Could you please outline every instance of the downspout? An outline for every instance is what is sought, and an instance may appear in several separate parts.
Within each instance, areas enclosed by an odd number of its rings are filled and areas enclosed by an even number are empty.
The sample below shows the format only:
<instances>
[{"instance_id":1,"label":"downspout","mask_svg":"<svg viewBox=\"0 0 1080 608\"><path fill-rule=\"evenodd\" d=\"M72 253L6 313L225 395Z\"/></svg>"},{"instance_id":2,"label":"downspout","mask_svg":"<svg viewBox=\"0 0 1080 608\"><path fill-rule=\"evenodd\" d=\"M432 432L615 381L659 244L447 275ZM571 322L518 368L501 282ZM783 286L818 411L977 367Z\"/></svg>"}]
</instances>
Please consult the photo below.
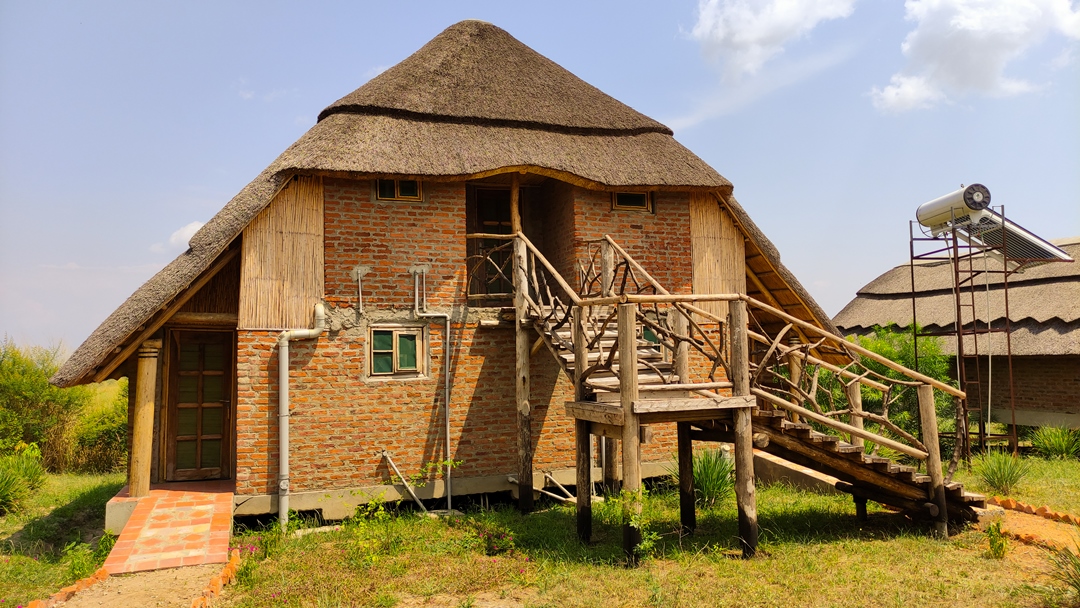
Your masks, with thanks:
<instances>
[{"instance_id":1,"label":"downspout","mask_svg":"<svg viewBox=\"0 0 1080 608\"><path fill-rule=\"evenodd\" d=\"M414 266L411 270L414 280L414 300L413 315L419 319L443 319L445 326L445 332L443 354L444 388L445 450L446 462L445 479L447 504L447 513L452 512L452 476L450 426L450 387L451 383L450 360L452 349L450 315L442 313L430 313L421 311L420 300L420 277L424 276L423 308L426 312L426 267L420 266Z\"/></svg>"},{"instance_id":2,"label":"downspout","mask_svg":"<svg viewBox=\"0 0 1080 608\"><path fill-rule=\"evenodd\" d=\"M282 331L278 337L279 361L279 434L278 517L283 533L286 529L288 521L290 480L289 463L289 419L290 415L289 398L289 344L291 340L311 339L319 337L326 328L325 306L321 303L316 303L314 309L316 326L312 329L295 329Z\"/></svg>"}]
</instances>

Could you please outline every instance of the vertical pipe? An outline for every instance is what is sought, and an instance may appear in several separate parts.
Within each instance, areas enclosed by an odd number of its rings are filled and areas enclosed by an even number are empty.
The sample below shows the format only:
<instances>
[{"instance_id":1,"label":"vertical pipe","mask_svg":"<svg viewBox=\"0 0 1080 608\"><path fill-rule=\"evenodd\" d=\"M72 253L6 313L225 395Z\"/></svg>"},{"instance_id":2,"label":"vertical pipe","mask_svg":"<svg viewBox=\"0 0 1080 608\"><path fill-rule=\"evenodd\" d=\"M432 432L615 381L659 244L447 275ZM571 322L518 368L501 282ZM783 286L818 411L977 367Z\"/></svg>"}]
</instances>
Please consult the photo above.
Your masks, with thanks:
<instances>
[{"instance_id":1,"label":"vertical pipe","mask_svg":"<svg viewBox=\"0 0 1080 608\"><path fill-rule=\"evenodd\" d=\"M922 384L917 387L917 393L922 431L922 439L927 449L928 457L926 461L928 474L931 478L931 485L929 493L930 501L938 506L938 513L934 521L934 534L942 539L948 536L947 525L948 517L944 484L944 478L940 454L940 446L938 434L936 412L933 386Z\"/></svg>"},{"instance_id":2,"label":"vertical pipe","mask_svg":"<svg viewBox=\"0 0 1080 608\"><path fill-rule=\"evenodd\" d=\"M636 318L637 305L630 303L618 304L618 341L620 397L623 412L622 447L623 494L630 503L624 512L623 521L623 547L629 563L637 563L637 551L642 539L639 523L634 521L641 512L640 437L640 427L637 416L633 410L633 404L638 398Z\"/></svg>"},{"instance_id":3,"label":"vertical pipe","mask_svg":"<svg viewBox=\"0 0 1080 608\"><path fill-rule=\"evenodd\" d=\"M738 524L744 558L754 557L758 542L758 528L756 508L756 491L754 483L752 424L750 408L738 408L733 410L735 439L736 497L738 512ZM749 358L746 301L742 300L730 302L731 366L732 372L733 396L745 396L750 394Z\"/></svg>"},{"instance_id":4,"label":"vertical pipe","mask_svg":"<svg viewBox=\"0 0 1080 608\"><path fill-rule=\"evenodd\" d=\"M418 268L414 273L414 314L417 319L443 319L445 326L443 357L444 389L443 393L444 413L445 450L446 466L444 476L448 513L452 512L452 465L450 409L451 385L450 362L452 347L450 318L449 314L426 312L426 272ZM419 285L423 284L422 307Z\"/></svg>"},{"instance_id":5,"label":"vertical pipe","mask_svg":"<svg viewBox=\"0 0 1080 608\"><path fill-rule=\"evenodd\" d=\"M135 498L149 495L151 470L153 434L153 424L157 383L158 358L162 343L161 339L144 340L138 351L135 406L133 414L131 458L129 473L129 496Z\"/></svg>"}]
</instances>

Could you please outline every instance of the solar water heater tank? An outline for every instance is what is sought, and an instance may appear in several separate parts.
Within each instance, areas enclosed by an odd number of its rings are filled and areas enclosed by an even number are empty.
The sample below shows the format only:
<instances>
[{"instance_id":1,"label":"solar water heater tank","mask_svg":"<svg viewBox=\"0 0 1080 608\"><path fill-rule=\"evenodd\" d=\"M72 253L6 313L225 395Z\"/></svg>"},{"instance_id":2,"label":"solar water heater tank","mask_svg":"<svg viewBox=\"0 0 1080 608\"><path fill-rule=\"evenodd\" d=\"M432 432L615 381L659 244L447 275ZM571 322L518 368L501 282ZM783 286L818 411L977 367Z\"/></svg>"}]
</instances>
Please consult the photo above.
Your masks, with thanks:
<instances>
[{"instance_id":1,"label":"solar water heater tank","mask_svg":"<svg viewBox=\"0 0 1080 608\"><path fill-rule=\"evenodd\" d=\"M981 184L972 184L925 203L918 207L916 214L917 220L924 226L932 228L939 227L951 223L958 224L977 223L989 206L991 198L989 190Z\"/></svg>"}]
</instances>

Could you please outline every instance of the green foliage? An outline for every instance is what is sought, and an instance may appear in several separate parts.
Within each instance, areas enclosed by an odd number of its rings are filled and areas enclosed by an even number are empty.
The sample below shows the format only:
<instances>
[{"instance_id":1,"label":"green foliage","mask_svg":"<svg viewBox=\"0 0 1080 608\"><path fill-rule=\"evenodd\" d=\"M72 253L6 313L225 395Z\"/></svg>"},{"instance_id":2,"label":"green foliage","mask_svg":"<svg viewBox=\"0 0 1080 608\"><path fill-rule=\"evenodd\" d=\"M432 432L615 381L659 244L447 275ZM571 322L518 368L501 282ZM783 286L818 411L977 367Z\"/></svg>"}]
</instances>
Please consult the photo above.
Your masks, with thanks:
<instances>
[{"instance_id":1,"label":"green foliage","mask_svg":"<svg viewBox=\"0 0 1080 608\"><path fill-rule=\"evenodd\" d=\"M41 462L41 453L34 444L27 445L21 444L16 449L16 453L0 457L0 470L8 470L20 476L24 481L29 491L37 490L43 485L46 479L46 471Z\"/></svg>"},{"instance_id":2,"label":"green foliage","mask_svg":"<svg viewBox=\"0 0 1080 608\"><path fill-rule=\"evenodd\" d=\"M1054 547L1049 552L1049 558L1052 566L1051 577L1063 583L1072 590L1076 601L1080 603L1080 554L1067 547Z\"/></svg>"},{"instance_id":3,"label":"green foliage","mask_svg":"<svg viewBox=\"0 0 1080 608\"><path fill-rule=\"evenodd\" d=\"M118 470L125 466L127 453L128 384L126 379L121 379L119 391L115 399L104 407L93 411L88 411L79 422L74 434L77 451L72 463L75 470L82 472L103 473Z\"/></svg>"},{"instance_id":4,"label":"green foliage","mask_svg":"<svg viewBox=\"0 0 1080 608\"><path fill-rule=\"evenodd\" d=\"M476 536L485 554L489 556L494 556L504 554L514 554L515 546L513 534L507 527L497 522L480 520L468 520L469 524Z\"/></svg>"},{"instance_id":5,"label":"green foliage","mask_svg":"<svg viewBox=\"0 0 1080 608\"><path fill-rule=\"evenodd\" d=\"M1002 495L1008 495L1027 475L1030 469L1030 465L1022 459L1004 451L996 450L991 450L978 457L974 465L974 470L983 482L995 492Z\"/></svg>"},{"instance_id":6,"label":"green foliage","mask_svg":"<svg viewBox=\"0 0 1080 608\"><path fill-rule=\"evenodd\" d=\"M65 470L73 452L72 432L79 414L91 398L92 390L85 387L61 389L50 384L49 379L60 367L60 349L35 347L19 348L6 336L0 344L0 453L10 453L18 443L36 443L41 446L44 466L55 471Z\"/></svg>"},{"instance_id":7,"label":"green foliage","mask_svg":"<svg viewBox=\"0 0 1080 608\"><path fill-rule=\"evenodd\" d=\"M695 497L697 504L704 508L713 508L734 494L735 483L734 478L735 468L733 459L721 450L717 449L707 449L696 452L693 457L693 474Z\"/></svg>"},{"instance_id":8,"label":"green foliage","mask_svg":"<svg viewBox=\"0 0 1080 608\"><path fill-rule=\"evenodd\" d=\"M1080 456L1080 431L1058 426L1045 426L1034 430L1029 436L1032 446L1039 455L1048 458L1065 459Z\"/></svg>"},{"instance_id":9,"label":"green foliage","mask_svg":"<svg viewBox=\"0 0 1080 608\"><path fill-rule=\"evenodd\" d=\"M986 533L989 543L988 556L994 559L1003 559L1007 551L1007 540L1001 529L1001 522L995 521L990 524L987 528Z\"/></svg>"},{"instance_id":10,"label":"green foliage","mask_svg":"<svg viewBox=\"0 0 1080 608\"><path fill-rule=\"evenodd\" d=\"M20 474L10 469L0 467L0 515L20 510L23 501L29 493L29 489L25 480Z\"/></svg>"}]
</instances>

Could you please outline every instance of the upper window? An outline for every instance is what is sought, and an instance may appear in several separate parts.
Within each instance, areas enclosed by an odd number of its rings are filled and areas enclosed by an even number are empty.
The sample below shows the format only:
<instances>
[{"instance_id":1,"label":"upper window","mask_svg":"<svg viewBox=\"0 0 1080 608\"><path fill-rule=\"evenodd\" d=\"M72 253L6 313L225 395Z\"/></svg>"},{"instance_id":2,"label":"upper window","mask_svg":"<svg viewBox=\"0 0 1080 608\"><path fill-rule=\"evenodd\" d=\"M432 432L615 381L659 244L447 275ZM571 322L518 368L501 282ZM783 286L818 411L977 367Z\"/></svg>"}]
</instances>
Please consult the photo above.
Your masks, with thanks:
<instances>
[{"instance_id":1,"label":"upper window","mask_svg":"<svg viewBox=\"0 0 1080 608\"><path fill-rule=\"evenodd\" d=\"M627 210L649 212L653 212L653 202L650 193L646 192L617 192L612 194L612 208L615 210Z\"/></svg>"},{"instance_id":2,"label":"upper window","mask_svg":"<svg viewBox=\"0 0 1080 608\"><path fill-rule=\"evenodd\" d=\"M374 327L370 333L370 375L375 376L415 376L423 374L423 327Z\"/></svg>"},{"instance_id":3,"label":"upper window","mask_svg":"<svg viewBox=\"0 0 1080 608\"><path fill-rule=\"evenodd\" d=\"M376 194L378 200L394 200L417 201L422 200L422 193L420 181L415 180L377 179Z\"/></svg>"}]
</instances>

